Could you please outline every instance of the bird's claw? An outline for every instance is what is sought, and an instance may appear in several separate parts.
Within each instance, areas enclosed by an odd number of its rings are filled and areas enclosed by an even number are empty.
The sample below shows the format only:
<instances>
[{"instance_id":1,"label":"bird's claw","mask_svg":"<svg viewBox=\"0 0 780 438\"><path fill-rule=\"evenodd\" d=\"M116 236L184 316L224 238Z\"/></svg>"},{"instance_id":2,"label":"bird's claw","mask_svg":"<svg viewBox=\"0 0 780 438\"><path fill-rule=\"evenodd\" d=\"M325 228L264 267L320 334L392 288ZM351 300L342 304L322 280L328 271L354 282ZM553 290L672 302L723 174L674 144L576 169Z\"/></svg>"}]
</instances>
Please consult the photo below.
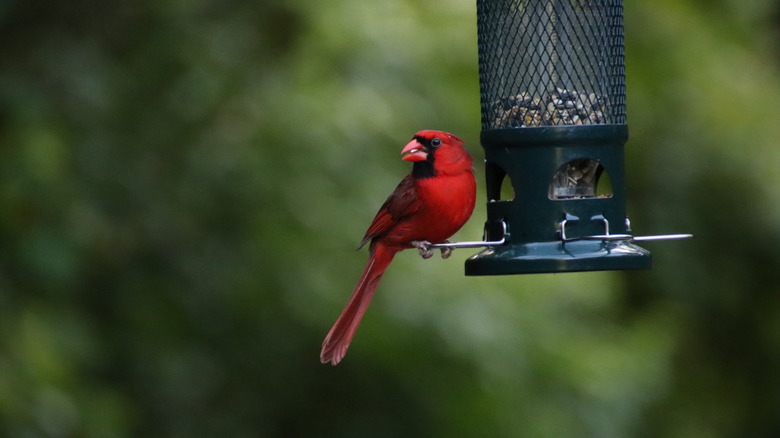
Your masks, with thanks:
<instances>
[{"instance_id":1,"label":"bird's claw","mask_svg":"<svg viewBox=\"0 0 780 438\"><path fill-rule=\"evenodd\" d=\"M428 259L433 256L434 250L431 246L431 243L427 241L412 241L411 244L414 247L418 249L420 256L424 259ZM442 260L449 258L453 250L449 247L440 248ZM448 243L450 242L445 240L443 243Z\"/></svg>"},{"instance_id":2,"label":"bird's claw","mask_svg":"<svg viewBox=\"0 0 780 438\"><path fill-rule=\"evenodd\" d=\"M453 251L454 250L450 247L441 247L440 250L442 259L446 259L449 258ZM447 239L442 243L450 243Z\"/></svg>"},{"instance_id":3,"label":"bird's claw","mask_svg":"<svg viewBox=\"0 0 780 438\"><path fill-rule=\"evenodd\" d=\"M430 247L431 243L427 241L412 241L411 244L414 247L418 249L420 255L423 259L427 259L432 257L434 250Z\"/></svg>"}]
</instances>

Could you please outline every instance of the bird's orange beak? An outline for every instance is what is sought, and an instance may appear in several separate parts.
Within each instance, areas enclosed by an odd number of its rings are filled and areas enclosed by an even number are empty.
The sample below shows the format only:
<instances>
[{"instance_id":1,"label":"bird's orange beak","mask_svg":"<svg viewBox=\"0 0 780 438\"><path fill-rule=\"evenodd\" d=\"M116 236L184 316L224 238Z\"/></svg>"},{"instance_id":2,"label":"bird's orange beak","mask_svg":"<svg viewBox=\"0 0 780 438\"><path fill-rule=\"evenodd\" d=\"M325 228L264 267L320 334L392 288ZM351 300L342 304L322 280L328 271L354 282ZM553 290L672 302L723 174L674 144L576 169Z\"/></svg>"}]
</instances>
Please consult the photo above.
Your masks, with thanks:
<instances>
[{"instance_id":1,"label":"bird's orange beak","mask_svg":"<svg viewBox=\"0 0 780 438\"><path fill-rule=\"evenodd\" d=\"M401 152L402 156L402 160L414 162L419 161L425 161L427 158L427 153L423 145L419 143L415 138L403 148Z\"/></svg>"}]
</instances>

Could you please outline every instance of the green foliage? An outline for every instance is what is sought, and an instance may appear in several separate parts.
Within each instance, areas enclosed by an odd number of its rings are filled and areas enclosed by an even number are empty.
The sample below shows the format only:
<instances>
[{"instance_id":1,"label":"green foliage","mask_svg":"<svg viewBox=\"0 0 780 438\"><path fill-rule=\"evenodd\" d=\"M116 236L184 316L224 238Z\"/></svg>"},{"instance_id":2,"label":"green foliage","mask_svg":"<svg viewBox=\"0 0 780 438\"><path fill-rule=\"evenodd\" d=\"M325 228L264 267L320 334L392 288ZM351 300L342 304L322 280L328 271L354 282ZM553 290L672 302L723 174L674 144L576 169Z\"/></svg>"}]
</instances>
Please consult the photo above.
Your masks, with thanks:
<instances>
[{"instance_id":1,"label":"green foliage","mask_svg":"<svg viewBox=\"0 0 780 438\"><path fill-rule=\"evenodd\" d=\"M779 433L780 302L778 296L780 254L779 125L773 121L780 90L775 3L768 1L688 1L626 2L629 143L627 147L630 215L637 233L693 232L694 241L647 244L656 257L653 271L478 278L462 277L463 249L448 260L420 260L413 252L400 254L387 275L344 363L334 368L318 363L319 345L361 272L366 253L353 250L375 211L409 167L397 157L404 142L420 128L457 132L479 158L479 103L474 3L449 1L209 2L5 1L0 7L0 356L0 435L12 437L258 436L581 437L774 437ZM474 219L455 237L471 240L480 235L485 209L478 206Z\"/></svg>"}]
</instances>

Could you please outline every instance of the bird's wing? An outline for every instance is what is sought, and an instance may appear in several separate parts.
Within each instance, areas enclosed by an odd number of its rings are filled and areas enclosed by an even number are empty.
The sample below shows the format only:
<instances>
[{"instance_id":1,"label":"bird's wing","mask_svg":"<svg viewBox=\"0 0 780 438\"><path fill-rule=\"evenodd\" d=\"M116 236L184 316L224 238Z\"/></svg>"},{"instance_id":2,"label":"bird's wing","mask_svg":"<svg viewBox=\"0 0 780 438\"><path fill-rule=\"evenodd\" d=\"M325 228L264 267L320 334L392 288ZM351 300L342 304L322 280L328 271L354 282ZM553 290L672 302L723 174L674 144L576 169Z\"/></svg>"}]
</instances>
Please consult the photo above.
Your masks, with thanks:
<instances>
[{"instance_id":1,"label":"bird's wing","mask_svg":"<svg viewBox=\"0 0 780 438\"><path fill-rule=\"evenodd\" d=\"M386 233L403 218L415 213L421 208L422 204L415 185L413 176L409 174L402 180L394 191L388 198L377 213L365 234L358 248L360 248L372 239Z\"/></svg>"}]
</instances>

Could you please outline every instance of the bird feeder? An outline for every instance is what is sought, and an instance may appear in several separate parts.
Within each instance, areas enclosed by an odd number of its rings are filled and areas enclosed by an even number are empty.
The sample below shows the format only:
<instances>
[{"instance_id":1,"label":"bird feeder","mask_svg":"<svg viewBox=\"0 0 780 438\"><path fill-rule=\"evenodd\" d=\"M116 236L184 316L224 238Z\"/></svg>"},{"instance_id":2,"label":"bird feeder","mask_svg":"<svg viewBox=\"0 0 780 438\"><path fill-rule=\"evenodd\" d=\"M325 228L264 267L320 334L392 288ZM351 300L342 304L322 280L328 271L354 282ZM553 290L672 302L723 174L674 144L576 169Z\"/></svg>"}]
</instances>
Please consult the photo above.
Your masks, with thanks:
<instances>
[{"instance_id":1,"label":"bird feeder","mask_svg":"<svg viewBox=\"0 0 780 438\"><path fill-rule=\"evenodd\" d=\"M482 131L481 142L485 155L487 205L484 250L466 260L466 275L485 275L650 268L651 253L633 243L641 238L632 235L626 212L624 148L627 139L622 0L477 0L478 36ZM685 237L689 235L646 236L644 240Z\"/></svg>"}]
</instances>

